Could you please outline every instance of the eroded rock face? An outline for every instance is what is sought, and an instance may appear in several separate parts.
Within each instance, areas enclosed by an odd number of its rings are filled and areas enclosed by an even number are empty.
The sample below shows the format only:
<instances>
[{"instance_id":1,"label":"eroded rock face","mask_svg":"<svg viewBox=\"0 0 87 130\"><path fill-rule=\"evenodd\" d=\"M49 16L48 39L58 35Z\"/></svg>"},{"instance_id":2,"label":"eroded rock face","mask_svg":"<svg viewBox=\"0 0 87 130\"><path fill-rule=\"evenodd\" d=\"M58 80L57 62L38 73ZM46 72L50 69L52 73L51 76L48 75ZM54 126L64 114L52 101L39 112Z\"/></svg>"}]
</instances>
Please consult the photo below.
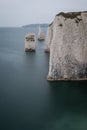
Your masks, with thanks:
<instances>
[{"instance_id":1,"label":"eroded rock face","mask_svg":"<svg viewBox=\"0 0 87 130\"><path fill-rule=\"evenodd\" d=\"M31 51L35 51L36 47L36 41L35 34L34 33L30 33L26 35L25 38L25 50L26 52Z\"/></svg>"},{"instance_id":2,"label":"eroded rock face","mask_svg":"<svg viewBox=\"0 0 87 130\"><path fill-rule=\"evenodd\" d=\"M50 58L49 67L48 80L66 80L64 79L73 80L82 80L87 79L87 12L72 12L68 13L61 13L57 15L56 16L53 22L48 28L47 37L47 42L46 44L47 48L45 49L50 50Z\"/></svg>"},{"instance_id":3,"label":"eroded rock face","mask_svg":"<svg viewBox=\"0 0 87 130\"><path fill-rule=\"evenodd\" d=\"M53 35L53 23L51 23L48 28L47 30L46 39L45 52L50 52L50 46L52 41Z\"/></svg>"}]
</instances>

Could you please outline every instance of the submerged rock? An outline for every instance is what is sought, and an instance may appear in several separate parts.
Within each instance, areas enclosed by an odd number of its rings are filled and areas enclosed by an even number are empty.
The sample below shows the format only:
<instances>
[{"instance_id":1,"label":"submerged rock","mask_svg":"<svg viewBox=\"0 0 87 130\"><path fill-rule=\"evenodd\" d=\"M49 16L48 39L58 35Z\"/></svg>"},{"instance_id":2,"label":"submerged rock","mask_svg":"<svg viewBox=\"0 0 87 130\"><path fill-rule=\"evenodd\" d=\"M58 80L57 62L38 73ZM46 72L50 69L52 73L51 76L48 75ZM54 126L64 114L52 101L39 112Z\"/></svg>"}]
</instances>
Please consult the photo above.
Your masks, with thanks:
<instances>
[{"instance_id":1,"label":"submerged rock","mask_svg":"<svg viewBox=\"0 0 87 130\"><path fill-rule=\"evenodd\" d=\"M26 52L31 51L35 51L36 47L36 41L35 34L34 33L30 33L26 35L25 38L25 50Z\"/></svg>"},{"instance_id":2,"label":"submerged rock","mask_svg":"<svg viewBox=\"0 0 87 130\"><path fill-rule=\"evenodd\" d=\"M49 71L48 76L48 80L83 80L87 79L87 13L86 11L84 12L80 12L60 13L57 15L56 16L52 24L50 24L47 31L46 46L45 50L50 51Z\"/></svg>"}]
</instances>

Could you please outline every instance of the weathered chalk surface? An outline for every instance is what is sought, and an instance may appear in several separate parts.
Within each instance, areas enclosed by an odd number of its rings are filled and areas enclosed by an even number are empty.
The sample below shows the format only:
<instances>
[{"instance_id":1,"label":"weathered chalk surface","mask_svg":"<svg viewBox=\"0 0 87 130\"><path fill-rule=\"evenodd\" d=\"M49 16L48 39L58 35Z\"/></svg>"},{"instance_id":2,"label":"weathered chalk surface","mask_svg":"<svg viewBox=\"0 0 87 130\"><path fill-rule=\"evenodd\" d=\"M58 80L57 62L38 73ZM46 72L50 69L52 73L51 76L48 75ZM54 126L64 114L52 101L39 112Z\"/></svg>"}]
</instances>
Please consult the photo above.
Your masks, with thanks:
<instances>
[{"instance_id":1,"label":"weathered chalk surface","mask_svg":"<svg viewBox=\"0 0 87 130\"><path fill-rule=\"evenodd\" d=\"M52 41L53 35L53 24L50 24L48 27L46 37L46 43L45 48L45 52L50 52L50 46Z\"/></svg>"},{"instance_id":2,"label":"weathered chalk surface","mask_svg":"<svg viewBox=\"0 0 87 130\"><path fill-rule=\"evenodd\" d=\"M83 12L78 12L60 13L57 15L56 16L52 24L50 24L47 31L46 46L45 51L50 51L49 71L48 76L48 80L87 80L87 12L85 11Z\"/></svg>"},{"instance_id":3,"label":"weathered chalk surface","mask_svg":"<svg viewBox=\"0 0 87 130\"><path fill-rule=\"evenodd\" d=\"M30 33L26 35L25 38L25 50L26 52L31 51L35 51L36 47L36 41L35 34L34 33Z\"/></svg>"}]
</instances>

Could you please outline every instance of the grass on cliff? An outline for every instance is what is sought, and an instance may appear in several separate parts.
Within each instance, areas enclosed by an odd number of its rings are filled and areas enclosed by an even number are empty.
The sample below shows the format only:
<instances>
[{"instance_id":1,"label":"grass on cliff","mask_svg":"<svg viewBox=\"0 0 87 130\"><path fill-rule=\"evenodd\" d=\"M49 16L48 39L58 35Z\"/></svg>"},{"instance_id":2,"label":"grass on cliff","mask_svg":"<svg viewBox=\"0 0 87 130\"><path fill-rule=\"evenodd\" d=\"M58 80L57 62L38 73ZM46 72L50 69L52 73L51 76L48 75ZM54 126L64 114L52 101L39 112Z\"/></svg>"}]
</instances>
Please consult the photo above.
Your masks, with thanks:
<instances>
[{"instance_id":1,"label":"grass on cliff","mask_svg":"<svg viewBox=\"0 0 87 130\"><path fill-rule=\"evenodd\" d=\"M66 18L70 18L73 19L80 15L82 14L80 13L87 13L87 11L82 11L84 12L71 12L67 13L61 12L55 16L60 16L60 15Z\"/></svg>"}]
</instances>

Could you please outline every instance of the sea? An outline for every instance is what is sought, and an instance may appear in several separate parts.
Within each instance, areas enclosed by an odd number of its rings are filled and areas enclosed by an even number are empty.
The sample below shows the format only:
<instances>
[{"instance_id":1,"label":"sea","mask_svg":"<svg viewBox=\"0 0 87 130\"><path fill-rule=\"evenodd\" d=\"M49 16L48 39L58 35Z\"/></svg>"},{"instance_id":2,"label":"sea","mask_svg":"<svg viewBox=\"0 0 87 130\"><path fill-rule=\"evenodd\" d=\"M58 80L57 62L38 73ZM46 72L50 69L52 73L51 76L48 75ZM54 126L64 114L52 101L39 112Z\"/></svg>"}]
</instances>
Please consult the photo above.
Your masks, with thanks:
<instances>
[{"instance_id":1,"label":"sea","mask_svg":"<svg viewBox=\"0 0 87 130\"><path fill-rule=\"evenodd\" d=\"M34 52L28 52L26 53L24 49L24 45L25 35L30 32L34 32L36 35L36 40L37 38L38 30L38 26L32 26L32 25L28 27L1 27L0 30L0 130L87 130L87 82L85 81L65 81L51 82L47 81L47 77L49 69L49 60L50 54L44 52L44 49L46 41L36 41L36 51ZM46 37L47 27L43 26L42 29Z\"/></svg>"}]
</instances>

